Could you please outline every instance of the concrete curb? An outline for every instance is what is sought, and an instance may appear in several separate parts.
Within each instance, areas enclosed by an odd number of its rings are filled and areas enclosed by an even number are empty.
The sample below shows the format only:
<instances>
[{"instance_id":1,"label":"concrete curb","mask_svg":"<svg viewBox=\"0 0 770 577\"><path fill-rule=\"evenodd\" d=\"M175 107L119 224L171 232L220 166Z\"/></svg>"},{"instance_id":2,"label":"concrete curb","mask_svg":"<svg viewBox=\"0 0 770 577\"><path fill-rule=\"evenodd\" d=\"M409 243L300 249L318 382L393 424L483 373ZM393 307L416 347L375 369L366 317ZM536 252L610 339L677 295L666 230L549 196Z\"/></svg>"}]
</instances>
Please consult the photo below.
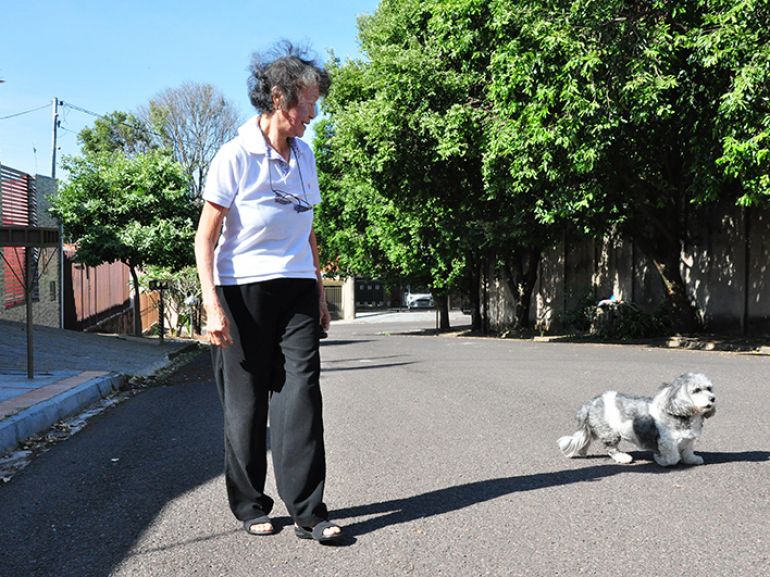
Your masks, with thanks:
<instances>
[{"instance_id":1,"label":"concrete curb","mask_svg":"<svg viewBox=\"0 0 770 577\"><path fill-rule=\"evenodd\" d=\"M65 391L58 390L48 398L40 401L0 421L0 454L13 449L19 444L30 437L47 429L57 421L78 413L91 404L119 389L127 380L127 376L111 373L93 377L69 387ZM45 388L50 389L57 389L57 382Z\"/></svg>"}]
</instances>

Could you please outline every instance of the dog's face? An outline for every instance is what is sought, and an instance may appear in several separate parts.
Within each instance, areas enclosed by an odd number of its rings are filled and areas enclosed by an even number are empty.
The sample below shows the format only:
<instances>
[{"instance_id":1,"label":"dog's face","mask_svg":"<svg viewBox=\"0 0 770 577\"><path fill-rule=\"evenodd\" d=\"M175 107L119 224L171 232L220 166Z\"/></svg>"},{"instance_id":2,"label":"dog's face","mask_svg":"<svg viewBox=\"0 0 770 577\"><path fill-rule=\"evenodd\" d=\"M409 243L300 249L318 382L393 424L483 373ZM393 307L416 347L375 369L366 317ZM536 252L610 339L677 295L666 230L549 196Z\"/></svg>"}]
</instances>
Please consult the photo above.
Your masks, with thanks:
<instances>
[{"instance_id":1,"label":"dog's face","mask_svg":"<svg viewBox=\"0 0 770 577\"><path fill-rule=\"evenodd\" d=\"M667 410L672 414L680 416L686 416L699 414L707 418L713 415L716 410L716 399L711 381L704 374L686 373L678 377L671 383L667 401Z\"/></svg>"},{"instance_id":2,"label":"dog's face","mask_svg":"<svg viewBox=\"0 0 770 577\"><path fill-rule=\"evenodd\" d=\"M704 414L715 411L716 399L713 389L713 386L710 380L702 374L695 374L687 383L687 391L694 405L698 411Z\"/></svg>"}]
</instances>

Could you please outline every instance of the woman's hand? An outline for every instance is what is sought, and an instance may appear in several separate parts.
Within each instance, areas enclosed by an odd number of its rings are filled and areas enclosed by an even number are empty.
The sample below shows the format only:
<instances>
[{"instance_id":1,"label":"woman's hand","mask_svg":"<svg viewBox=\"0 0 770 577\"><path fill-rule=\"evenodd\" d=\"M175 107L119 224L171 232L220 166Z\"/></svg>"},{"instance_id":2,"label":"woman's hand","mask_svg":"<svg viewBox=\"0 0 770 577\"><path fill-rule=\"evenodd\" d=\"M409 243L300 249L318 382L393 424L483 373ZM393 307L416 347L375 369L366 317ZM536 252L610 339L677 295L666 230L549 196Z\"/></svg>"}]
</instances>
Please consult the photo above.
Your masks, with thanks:
<instances>
[{"instance_id":1,"label":"woman's hand","mask_svg":"<svg viewBox=\"0 0 770 577\"><path fill-rule=\"evenodd\" d=\"M313 261L316 269L316 274L318 286L320 325L324 332L329 330L331 318L326 301L324 289L323 278L319 262L318 249L316 237L313 229L311 229L309 240L313 257Z\"/></svg>"},{"instance_id":2,"label":"woman's hand","mask_svg":"<svg viewBox=\"0 0 770 577\"><path fill-rule=\"evenodd\" d=\"M232 344L233 342L230 332L228 320L220 304L216 301L215 303L205 304L207 319L207 334L210 344L221 347L226 347Z\"/></svg>"},{"instance_id":3,"label":"woman's hand","mask_svg":"<svg viewBox=\"0 0 770 577\"><path fill-rule=\"evenodd\" d=\"M320 323L321 327L324 331L329 331L331 318L328 308L325 297L321 296L319 300Z\"/></svg>"}]
</instances>

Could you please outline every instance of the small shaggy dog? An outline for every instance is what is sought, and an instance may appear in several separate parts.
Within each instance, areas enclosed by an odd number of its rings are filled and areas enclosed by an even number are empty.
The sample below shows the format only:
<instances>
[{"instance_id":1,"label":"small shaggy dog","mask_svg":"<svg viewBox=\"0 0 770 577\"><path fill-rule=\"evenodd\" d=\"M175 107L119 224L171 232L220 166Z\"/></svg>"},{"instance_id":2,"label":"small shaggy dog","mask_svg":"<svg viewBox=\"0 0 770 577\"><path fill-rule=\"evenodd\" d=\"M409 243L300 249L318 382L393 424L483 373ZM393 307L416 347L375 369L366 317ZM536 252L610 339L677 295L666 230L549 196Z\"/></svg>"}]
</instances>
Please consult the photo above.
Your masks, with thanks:
<instances>
[{"instance_id":1,"label":"small shaggy dog","mask_svg":"<svg viewBox=\"0 0 770 577\"><path fill-rule=\"evenodd\" d=\"M633 460L631 455L618 450L618 444L624 439L642 449L654 451L654 459L660 466L672 466L681 461L689 465L701 465L704 459L694 453L695 442L701 433L704 419L713 416L716 410L716 399L711 381L704 374L686 373L676 378L672 383L663 385L653 398L628 396L612 391L606 391L581 407L577 414L579 428L573 435L561 437L558 441L560 449L567 457L584 456L592 439L598 439L603 442L610 456L619 463L629 463Z\"/></svg>"}]
</instances>

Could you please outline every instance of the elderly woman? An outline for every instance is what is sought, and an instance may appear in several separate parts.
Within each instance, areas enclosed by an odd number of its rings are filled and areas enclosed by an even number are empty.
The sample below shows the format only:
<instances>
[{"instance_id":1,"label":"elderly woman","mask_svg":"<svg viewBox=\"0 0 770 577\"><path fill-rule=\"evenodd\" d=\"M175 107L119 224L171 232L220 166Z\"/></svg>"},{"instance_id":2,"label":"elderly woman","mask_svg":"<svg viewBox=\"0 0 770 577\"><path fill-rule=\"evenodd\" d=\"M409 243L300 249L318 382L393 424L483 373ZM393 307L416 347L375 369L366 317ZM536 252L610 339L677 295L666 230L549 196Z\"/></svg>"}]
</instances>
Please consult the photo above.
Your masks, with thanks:
<instances>
[{"instance_id":1,"label":"elderly woman","mask_svg":"<svg viewBox=\"0 0 770 577\"><path fill-rule=\"evenodd\" d=\"M195 240L196 260L207 318L207 335L212 346L215 377L224 411L227 492L231 510L250 535L269 535L275 531L269 516L274 502L265 492L268 415L270 423L270 444L278 493L295 523L296 536L323 542L341 538L341 528L329 522L323 498L326 471L320 386L319 335L328 328L330 319L324 296L313 225L313 207L321 201L314 158L311 148L299 138L316 114L317 100L328 92L330 80L324 69L286 42L266 57L255 56L250 70L249 87L251 102L260 113L241 126L236 137L221 147L211 164L203 195L204 203Z\"/></svg>"}]
</instances>

